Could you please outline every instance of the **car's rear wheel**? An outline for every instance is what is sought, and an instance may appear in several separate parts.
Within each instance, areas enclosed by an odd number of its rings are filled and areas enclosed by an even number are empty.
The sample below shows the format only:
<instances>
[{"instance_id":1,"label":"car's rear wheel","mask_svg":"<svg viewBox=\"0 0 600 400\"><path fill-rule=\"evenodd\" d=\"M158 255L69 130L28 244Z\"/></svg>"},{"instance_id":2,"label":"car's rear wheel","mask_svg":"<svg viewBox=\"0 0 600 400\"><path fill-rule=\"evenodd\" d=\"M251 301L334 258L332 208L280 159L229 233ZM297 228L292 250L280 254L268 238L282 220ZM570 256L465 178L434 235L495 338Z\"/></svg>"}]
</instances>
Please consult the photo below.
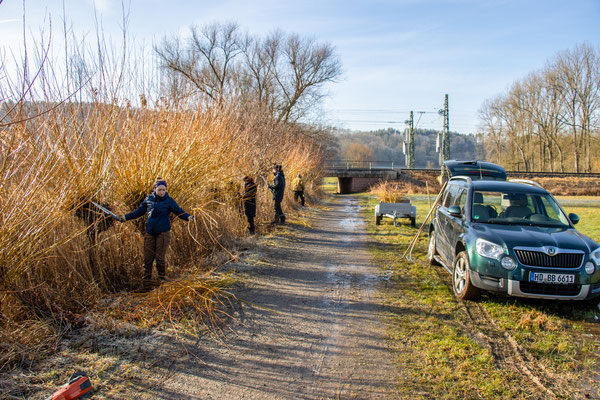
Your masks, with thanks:
<instances>
[{"instance_id":1,"label":"car's rear wheel","mask_svg":"<svg viewBox=\"0 0 600 400\"><path fill-rule=\"evenodd\" d=\"M435 257L438 253L437 252L436 237L434 229L430 232L430 236L428 250L428 261L429 265L440 265L440 264L435 258Z\"/></svg>"},{"instance_id":2,"label":"car's rear wheel","mask_svg":"<svg viewBox=\"0 0 600 400\"><path fill-rule=\"evenodd\" d=\"M456 256L453 267L453 281L452 279L454 293L457 299L462 300L470 300L477 299L481 294L481 290L473 285L470 278L470 268L467 251L462 251Z\"/></svg>"}]
</instances>

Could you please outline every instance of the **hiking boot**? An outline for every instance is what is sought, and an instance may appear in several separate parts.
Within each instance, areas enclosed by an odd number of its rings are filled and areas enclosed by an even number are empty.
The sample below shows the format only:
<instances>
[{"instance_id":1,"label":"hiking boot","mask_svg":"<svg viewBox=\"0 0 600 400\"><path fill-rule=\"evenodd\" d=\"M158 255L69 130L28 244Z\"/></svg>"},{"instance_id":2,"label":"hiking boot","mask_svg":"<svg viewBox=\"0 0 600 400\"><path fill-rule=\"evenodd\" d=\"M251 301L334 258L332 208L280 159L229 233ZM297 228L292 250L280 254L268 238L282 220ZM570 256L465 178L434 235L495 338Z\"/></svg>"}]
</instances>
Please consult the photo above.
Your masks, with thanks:
<instances>
[{"instance_id":1,"label":"hiking boot","mask_svg":"<svg viewBox=\"0 0 600 400\"><path fill-rule=\"evenodd\" d=\"M142 293L150 291L154 288L154 285L152 284L152 280L145 279L141 282L143 283L134 291Z\"/></svg>"}]
</instances>

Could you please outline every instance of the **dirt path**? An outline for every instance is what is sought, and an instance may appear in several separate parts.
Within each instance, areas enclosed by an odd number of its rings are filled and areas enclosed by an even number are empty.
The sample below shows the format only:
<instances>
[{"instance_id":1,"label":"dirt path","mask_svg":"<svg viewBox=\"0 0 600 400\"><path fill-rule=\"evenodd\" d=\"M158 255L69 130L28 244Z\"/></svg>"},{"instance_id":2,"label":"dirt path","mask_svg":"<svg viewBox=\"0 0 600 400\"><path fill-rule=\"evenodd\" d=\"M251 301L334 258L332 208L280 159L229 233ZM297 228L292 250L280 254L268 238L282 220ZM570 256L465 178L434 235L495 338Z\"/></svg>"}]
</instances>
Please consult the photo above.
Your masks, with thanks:
<instances>
[{"instance_id":1,"label":"dirt path","mask_svg":"<svg viewBox=\"0 0 600 400\"><path fill-rule=\"evenodd\" d=\"M328 206L328 210L315 211L309 218L308 227L290 226L284 237L260 240L258 251L246 257L245 263L235 266L246 286L235 294L247 303L238 303L231 332L225 333L221 343L216 344L210 340L201 340L189 345L190 353L177 360L165 370L165 380L160 390L151 390L163 398L238 399L390 399L394 387L396 375L392 354L385 339L385 327L381 319L383 308L378 292L383 286L379 267L370 265L363 222L358 214L359 206L354 198L338 196Z\"/></svg>"}]
</instances>

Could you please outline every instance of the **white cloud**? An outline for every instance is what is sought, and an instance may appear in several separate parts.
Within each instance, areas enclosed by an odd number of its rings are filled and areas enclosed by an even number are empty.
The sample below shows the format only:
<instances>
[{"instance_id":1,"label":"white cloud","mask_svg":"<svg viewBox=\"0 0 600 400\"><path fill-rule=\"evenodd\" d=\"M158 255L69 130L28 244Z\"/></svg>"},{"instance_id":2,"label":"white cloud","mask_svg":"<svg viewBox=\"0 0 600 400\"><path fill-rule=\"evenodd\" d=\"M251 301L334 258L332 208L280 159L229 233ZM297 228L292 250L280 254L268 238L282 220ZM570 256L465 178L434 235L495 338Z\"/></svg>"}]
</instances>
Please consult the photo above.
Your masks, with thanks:
<instances>
[{"instance_id":1,"label":"white cloud","mask_svg":"<svg viewBox=\"0 0 600 400\"><path fill-rule=\"evenodd\" d=\"M99 13L106 13L111 9L112 5L112 1L110 0L91 0L92 3L96 9Z\"/></svg>"},{"instance_id":2,"label":"white cloud","mask_svg":"<svg viewBox=\"0 0 600 400\"><path fill-rule=\"evenodd\" d=\"M2 24L18 22L23 21L20 19L16 19L17 18L13 19L0 19L0 24Z\"/></svg>"}]
</instances>

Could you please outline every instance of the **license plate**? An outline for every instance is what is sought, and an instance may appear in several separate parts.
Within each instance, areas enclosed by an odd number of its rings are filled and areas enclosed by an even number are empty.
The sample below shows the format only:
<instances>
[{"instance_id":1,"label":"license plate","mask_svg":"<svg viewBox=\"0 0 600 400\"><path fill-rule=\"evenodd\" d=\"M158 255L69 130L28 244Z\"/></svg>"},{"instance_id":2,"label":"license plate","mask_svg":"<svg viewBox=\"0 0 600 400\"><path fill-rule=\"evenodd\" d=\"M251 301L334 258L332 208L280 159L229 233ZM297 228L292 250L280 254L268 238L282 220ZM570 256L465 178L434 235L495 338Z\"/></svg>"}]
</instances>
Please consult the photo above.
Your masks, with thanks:
<instances>
[{"instance_id":1,"label":"license plate","mask_svg":"<svg viewBox=\"0 0 600 400\"><path fill-rule=\"evenodd\" d=\"M530 282L546 283L559 284L573 284L575 281L575 275L564 274L544 273L530 272L530 279L529 277Z\"/></svg>"}]
</instances>

